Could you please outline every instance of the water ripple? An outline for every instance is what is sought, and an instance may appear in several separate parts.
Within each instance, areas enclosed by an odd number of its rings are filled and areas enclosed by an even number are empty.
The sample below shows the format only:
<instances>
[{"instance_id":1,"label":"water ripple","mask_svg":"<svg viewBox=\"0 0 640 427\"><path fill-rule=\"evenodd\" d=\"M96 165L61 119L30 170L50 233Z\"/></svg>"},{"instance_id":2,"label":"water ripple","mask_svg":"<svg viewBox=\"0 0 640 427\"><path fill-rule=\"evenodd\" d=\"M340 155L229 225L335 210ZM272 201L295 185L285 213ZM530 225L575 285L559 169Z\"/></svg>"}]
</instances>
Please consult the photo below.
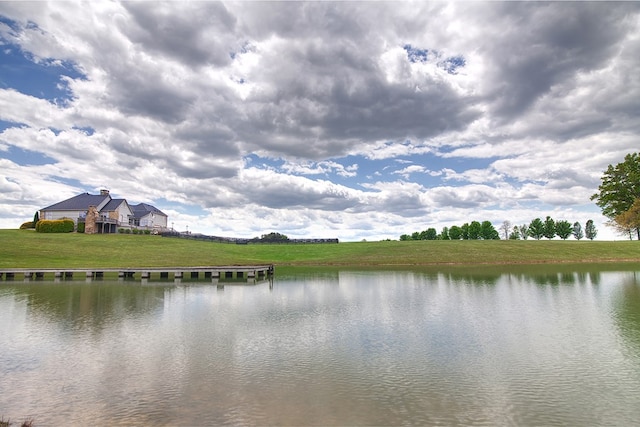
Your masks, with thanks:
<instances>
[{"instance_id":1,"label":"water ripple","mask_svg":"<svg viewBox=\"0 0 640 427\"><path fill-rule=\"evenodd\" d=\"M226 286L223 292L211 286L148 287L103 283L104 289L37 287L0 293L1 323L0 328L0 406L7 417L31 416L41 425L146 425L448 425L630 425L640 418L640 316L640 293L626 275L601 275L598 288L575 279L565 286L541 284L526 275L495 279L495 283L412 273L342 273L336 283L301 280L278 287Z\"/></svg>"}]
</instances>

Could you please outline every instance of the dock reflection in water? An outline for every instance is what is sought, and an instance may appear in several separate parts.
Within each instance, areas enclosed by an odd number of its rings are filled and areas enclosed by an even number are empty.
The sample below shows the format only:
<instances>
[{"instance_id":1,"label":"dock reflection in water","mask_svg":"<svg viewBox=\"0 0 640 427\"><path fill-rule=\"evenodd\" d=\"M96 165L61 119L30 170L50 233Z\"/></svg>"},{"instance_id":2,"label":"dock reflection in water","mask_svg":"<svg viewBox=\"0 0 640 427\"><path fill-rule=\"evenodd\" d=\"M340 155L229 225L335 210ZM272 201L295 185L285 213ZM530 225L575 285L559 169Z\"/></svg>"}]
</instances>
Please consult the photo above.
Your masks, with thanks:
<instances>
[{"instance_id":1,"label":"dock reflection in water","mask_svg":"<svg viewBox=\"0 0 640 427\"><path fill-rule=\"evenodd\" d=\"M214 285L195 281L152 283L104 281L0 283L0 416L17 420L31 416L37 425L395 425L403 424L490 425L631 425L640 418L640 285L635 271L542 271L534 272L445 271L343 271L277 274L272 283Z\"/></svg>"}]
</instances>

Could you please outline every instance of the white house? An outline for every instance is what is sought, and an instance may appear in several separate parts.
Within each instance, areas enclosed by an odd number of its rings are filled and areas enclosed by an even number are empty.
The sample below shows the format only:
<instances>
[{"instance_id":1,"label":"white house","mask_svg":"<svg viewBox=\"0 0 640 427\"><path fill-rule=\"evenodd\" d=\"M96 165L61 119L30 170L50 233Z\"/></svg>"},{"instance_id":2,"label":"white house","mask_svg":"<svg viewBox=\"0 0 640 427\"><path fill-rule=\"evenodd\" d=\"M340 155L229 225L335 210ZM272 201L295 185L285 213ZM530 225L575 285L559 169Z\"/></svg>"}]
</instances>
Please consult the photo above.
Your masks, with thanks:
<instances>
[{"instance_id":1,"label":"white house","mask_svg":"<svg viewBox=\"0 0 640 427\"><path fill-rule=\"evenodd\" d=\"M112 199L108 190L101 190L99 195L92 195L87 192L39 210L39 218L43 220L53 220L65 218L72 219L76 225L85 220L90 206L95 206L99 216L96 222L96 232L101 233L115 233L120 227L130 228L167 229L168 216L158 209L151 205L141 203L132 206L124 199Z\"/></svg>"},{"instance_id":2,"label":"white house","mask_svg":"<svg viewBox=\"0 0 640 427\"><path fill-rule=\"evenodd\" d=\"M157 229L166 229L168 222L168 216L154 206L143 203L131 206L133 213L133 226Z\"/></svg>"}]
</instances>

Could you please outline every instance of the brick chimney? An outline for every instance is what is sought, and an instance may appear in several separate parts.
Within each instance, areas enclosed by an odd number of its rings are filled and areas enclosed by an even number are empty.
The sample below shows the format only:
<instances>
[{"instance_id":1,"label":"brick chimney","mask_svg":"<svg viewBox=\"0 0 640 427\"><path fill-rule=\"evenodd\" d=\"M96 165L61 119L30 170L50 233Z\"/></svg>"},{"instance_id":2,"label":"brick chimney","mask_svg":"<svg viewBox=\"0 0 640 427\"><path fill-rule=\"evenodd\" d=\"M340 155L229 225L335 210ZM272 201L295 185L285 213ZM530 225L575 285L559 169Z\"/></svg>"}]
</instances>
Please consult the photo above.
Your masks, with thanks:
<instances>
[{"instance_id":1,"label":"brick chimney","mask_svg":"<svg viewBox=\"0 0 640 427\"><path fill-rule=\"evenodd\" d=\"M101 189L100 191L100 195L103 196L108 196L109 194L109 190L105 189Z\"/></svg>"}]
</instances>

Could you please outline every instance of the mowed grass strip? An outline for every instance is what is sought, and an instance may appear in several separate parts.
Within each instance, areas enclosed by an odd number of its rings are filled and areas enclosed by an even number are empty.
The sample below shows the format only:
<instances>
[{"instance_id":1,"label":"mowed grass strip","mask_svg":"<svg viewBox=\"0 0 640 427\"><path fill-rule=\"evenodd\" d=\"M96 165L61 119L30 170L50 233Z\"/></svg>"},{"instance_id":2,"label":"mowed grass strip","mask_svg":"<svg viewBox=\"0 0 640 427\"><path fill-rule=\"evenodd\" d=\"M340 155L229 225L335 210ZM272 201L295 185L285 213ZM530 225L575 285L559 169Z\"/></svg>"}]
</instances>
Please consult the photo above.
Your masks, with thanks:
<instances>
[{"instance_id":1,"label":"mowed grass strip","mask_svg":"<svg viewBox=\"0 0 640 427\"><path fill-rule=\"evenodd\" d=\"M336 244L292 244L238 245L146 235L125 235L45 234L27 230L0 230L0 268L50 268L143 267L227 265L274 264L278 266L400 266L503 264L640 262L640 241L577 241L573 240L479 241L407 241L347 242Z\"/></svg>"}]
</instances>

